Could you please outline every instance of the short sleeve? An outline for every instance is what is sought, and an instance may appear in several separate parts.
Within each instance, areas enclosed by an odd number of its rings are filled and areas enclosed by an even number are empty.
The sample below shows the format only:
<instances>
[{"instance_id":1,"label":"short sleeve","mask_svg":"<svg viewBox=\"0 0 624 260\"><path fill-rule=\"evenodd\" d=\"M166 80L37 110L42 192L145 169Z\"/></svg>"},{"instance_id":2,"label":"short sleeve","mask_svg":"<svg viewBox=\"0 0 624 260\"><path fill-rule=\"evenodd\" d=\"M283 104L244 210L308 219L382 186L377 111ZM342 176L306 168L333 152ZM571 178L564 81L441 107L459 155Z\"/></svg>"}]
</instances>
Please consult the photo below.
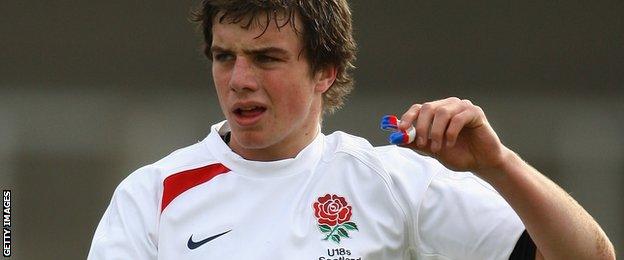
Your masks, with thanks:
<instances>
[{"instance_id":1,"label":"short sleeve","mask_svg":"<svg viewBox=\"0 0 624 260\"><path fill-rule=\"evenodd\" d=\"M422 199L416 220L418 240L417 250L426 260L428 255L433 259L443 258L456 259L508 259L519 237L525 229L520 219L507 202L487 183L473 174L466 172L454 172L443 167L440 172L434 175Z\"/></svg>"},{"instance_id":2,"label":"short sleeve","mask_svg":"<svg viewBox=\"0 0 624 260\"><path fill-rule=\"evenodd\" d=\"M151 180L149 171L144 167L133 173L120 184L115 191L112 199L97 227L87 259L92 260L125 259L157 259L157 236L158 208L158 183Z\"/></svg>"}]
</instances>

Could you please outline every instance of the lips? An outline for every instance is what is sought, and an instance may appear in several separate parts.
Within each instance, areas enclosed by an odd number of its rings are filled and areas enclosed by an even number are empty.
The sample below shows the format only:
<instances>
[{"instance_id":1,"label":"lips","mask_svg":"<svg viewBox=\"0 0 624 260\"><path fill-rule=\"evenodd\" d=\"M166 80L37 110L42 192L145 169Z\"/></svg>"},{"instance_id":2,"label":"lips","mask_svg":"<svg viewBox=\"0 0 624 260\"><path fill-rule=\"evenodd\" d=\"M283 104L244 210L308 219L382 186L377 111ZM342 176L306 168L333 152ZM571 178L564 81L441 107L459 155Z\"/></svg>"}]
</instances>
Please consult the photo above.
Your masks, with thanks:
<instances>
[{"instance_id":1,"label":"lips","mask_svg":"<svg viewBox=\"0 0 624 260\"><path fill-rule=\"evenodd\" d=\"M250 126L256 124L261 118L264 113L267 109L266 107L261 104L249 103L245 104L244 102L240 104L236 104L233 109L232 114L234 115L234 119L238 125L243 126Z\"/></svg>"},{"instance_id":2,"label":"lips","mask_svg":"<svg viewBox=\"0 0 624 260\"><path fill-rule=\"evenodd\" d=\"M244 117L252 117L257 115L260 114L266 110L266 108L258 106L252 106L254 107L241 108L235 109L234 112L236 115Z\"/></svg>"}]
</instances>

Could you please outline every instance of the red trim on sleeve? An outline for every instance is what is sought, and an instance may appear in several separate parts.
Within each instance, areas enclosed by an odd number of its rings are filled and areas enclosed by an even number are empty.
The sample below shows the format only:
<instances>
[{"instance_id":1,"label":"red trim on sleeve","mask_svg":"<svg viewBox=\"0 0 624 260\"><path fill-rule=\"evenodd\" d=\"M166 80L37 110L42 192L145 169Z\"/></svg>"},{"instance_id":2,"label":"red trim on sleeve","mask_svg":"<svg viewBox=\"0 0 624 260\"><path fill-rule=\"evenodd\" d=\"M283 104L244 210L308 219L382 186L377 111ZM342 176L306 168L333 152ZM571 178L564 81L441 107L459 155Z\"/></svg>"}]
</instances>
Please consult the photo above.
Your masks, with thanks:
<instances>
[{"instance_id":1,"label":"red trim on sleeve","mask_svg":"<svg viewBox=\"0 0 624 260\"><path fill-rule=\"evenodd\" d=\"M192 188L210 180L216 176L231 171L222 164L213 164L203 167L184 171L168 176L163 182L164 187L162 201L161 212L178 196L184 192Z\"/></svg>"}]
</instances>

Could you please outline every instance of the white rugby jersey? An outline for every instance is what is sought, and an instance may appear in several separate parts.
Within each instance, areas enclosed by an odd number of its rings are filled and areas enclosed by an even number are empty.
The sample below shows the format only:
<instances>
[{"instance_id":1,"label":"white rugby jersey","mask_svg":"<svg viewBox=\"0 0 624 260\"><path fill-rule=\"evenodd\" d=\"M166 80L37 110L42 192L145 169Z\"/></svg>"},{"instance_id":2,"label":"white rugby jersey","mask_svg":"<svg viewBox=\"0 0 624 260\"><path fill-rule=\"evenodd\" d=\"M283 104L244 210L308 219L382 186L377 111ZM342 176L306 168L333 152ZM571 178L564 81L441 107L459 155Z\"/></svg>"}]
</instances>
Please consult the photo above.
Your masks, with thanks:
<instances>
[{"instance_id":1,"label":"white rugby jersey","mask_svg":"<svg viewBox=\"0 0 624 260\"><path fill-rule=\"evenodd\" d=\"M260 259L370 260L377 259L508 259L524 227L517 215L492 187L471 173L449 171L435 160L396 146L373 147L364 139L339 132L326 136L321 133L294 158L269 162L248 161L233 152L221 138L228 125L224 122L212 126L210 134L201 142L176 151L157 162L139 169L122 181L115 191L112 200L95 232L88 259Z\"/></svg>"}]
</instances>

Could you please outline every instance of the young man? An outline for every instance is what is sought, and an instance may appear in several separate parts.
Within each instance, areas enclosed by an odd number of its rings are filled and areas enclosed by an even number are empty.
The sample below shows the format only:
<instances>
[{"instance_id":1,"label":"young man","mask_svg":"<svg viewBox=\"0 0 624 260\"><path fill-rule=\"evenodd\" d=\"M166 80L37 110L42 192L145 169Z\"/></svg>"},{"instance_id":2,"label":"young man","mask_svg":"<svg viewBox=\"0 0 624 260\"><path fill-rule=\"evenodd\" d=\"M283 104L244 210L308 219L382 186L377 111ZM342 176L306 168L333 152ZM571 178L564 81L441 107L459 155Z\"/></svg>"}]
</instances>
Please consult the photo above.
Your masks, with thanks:
<instances>
[{"instance_id":1,"label":"young man","mask_svg":"<svg viewBox=\"0 0 624 260\"><path fill-rule=\"evenodd\" d=\"M226 120L212 126L210 134L202 142L179 150L157 162L137 170L120 184L96 231L88 259L476 259L614 259L613 246L592 217L560 188L526 163L502 144L489 124L483 111L469 101L452 98L413 105L402 115L400 128L416 127L416 141L403 148L395 146L372 147L366 140L340 132L325 136L319 129L322 115L339 107L353 85L349 74L355 53L349 8L345 0L309 1L268 0L264 1L222 0L205 0L197 16L203 27L207 54L212 61L212 72L221 108ZM431 155L422 156L412 150Z\"/></svg>"}]
</instances>

